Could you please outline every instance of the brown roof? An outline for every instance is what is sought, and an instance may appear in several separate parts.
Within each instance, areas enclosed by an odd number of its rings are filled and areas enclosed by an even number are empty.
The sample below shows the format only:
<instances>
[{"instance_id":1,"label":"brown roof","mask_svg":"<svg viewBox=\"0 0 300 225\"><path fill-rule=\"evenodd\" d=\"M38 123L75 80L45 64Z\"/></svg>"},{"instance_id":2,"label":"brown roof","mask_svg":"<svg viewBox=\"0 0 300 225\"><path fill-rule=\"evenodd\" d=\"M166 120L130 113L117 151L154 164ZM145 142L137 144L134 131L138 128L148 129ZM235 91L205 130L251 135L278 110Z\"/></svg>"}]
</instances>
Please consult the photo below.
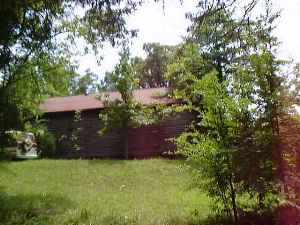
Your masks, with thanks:
<instances>
[{"instance_id":1,"label":"brown roof","mask_svg":"<svg viewBox=\"0 0 300 225\"><path fill-rule=\"evenodd\" d=\"M41 104L39 108L44 112L48 113L55 112L65 112L70 111L81 110L100 109L104 107L104 103L100 101L96 97L100 95L79 95L78 96L58 97L53 97L48 99ZM158 103L168 104L174 101L166 96L168 89L166 88L152 88L150 89L139 89L134 91L133 94L136 101L144 105L149 105L153 104ZM106 94L113 100L117 99L121 99L120 92L108 92L99 94Z\"/></svg>"}]
</instances>

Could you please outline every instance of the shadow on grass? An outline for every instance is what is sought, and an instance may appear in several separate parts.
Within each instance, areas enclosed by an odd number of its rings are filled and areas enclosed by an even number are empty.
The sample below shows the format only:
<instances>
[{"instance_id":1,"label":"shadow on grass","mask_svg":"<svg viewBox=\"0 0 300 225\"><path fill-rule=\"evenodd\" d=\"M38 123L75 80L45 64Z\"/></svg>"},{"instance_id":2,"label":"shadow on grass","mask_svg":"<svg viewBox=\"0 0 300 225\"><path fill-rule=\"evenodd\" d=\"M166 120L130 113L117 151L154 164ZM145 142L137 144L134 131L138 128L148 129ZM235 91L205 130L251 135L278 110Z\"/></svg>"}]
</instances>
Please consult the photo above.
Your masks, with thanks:
<instances>
[{"instance_id":1,"label":"shadow on grass","mask_svg":"<svg viewBox=\"0 0 300 225\"><path fill-rule=\"evenodd\" d=\"M51 194L30 194L14 195L10 195L0 190L0 224L6 225L19 224L27 225L40 224L51 224L51 217L65 212L69 208L73 206L72 202L64 197Z\"/></svg>"}]
</instances>

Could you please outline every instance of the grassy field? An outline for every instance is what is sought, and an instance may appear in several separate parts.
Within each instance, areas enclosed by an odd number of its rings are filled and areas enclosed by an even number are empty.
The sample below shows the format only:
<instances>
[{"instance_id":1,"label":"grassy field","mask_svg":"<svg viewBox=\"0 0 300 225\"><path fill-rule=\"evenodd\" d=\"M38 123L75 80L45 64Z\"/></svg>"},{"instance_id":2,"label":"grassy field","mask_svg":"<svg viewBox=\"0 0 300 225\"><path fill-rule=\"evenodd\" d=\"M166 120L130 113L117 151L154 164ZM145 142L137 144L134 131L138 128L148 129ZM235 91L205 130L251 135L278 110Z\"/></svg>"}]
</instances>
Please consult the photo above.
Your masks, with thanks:
<instances>
[{"instance_id":1,"label":"grassy field","mask_svg":"<svg viewBox=\"0 0 300 225\"><path fill-rule=\"evenodd\" d=\"M181 168L182 161L174 161L158 159L133 161L121 160L39 160L12 162L0 162L0 224L8 225L13 224L53 224L103 224L107 225L138 224L144 225L149 224L157 225L164 224L195 224L206 217L209 213L208 206L208 197L197 189L190 187L190 176L187 170Z\"/></svg>"}]
</instances>

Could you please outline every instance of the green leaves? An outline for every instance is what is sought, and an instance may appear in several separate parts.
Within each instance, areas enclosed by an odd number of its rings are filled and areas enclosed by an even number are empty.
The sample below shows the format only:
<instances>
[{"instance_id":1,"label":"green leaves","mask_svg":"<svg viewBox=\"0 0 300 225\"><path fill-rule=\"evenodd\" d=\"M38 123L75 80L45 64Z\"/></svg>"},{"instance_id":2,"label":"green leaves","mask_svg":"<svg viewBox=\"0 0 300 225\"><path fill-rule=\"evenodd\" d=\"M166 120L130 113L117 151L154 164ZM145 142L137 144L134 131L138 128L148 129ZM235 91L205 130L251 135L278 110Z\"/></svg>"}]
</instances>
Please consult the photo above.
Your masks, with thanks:
<instances>
[{"instance_id":1,"label":"green leaves","mask_svg":"<svg viewBox=\"0 0 300 225\"><path fill-rule=\"evenodd\" d=\"M174 58L172 62L168 67L168 76L174 84L173 96L184 101L188 110L198 114L190 130L180 136L176 141L179 151L195 164L194 168L198 174L202 174L204 184L201 185L217 203L218 208L226 212L228 216L234 215L236 221L237 218L238 199L246 193L252 196L258 196L257 207L263 208L270 194L276 193L277 181L274 173L276 164L274 157L278 127L279 95L281 88L280 67L284 62L277 59L275 54L278 43L272 33L274 26L269 23L279 16L273 13L267 1L266 13L254 18L250 12L255 5L255 1L251 7L243 16L236 12L237 2L233 1L231 5L226 1L206 1L199 5L198 12L190 16L193 23L190 29L190 37L187 44L182 48L179 56Z\"/></svg>"},{"instance_id":2,"label":"green leaves","mask_svg":"<svg viewBox=\"0 0 300 225\"><path fill-rule=\"evenodd\" d=\"M146 88L165 87L169 87L169 82L165 77L166 69L173 52L175 51L176 47L172 46L162 45L158 43L147 43L143 45L143 49L147 55L145 59L137 57L133 58L133 63L135 74L139 79L139 87Z\"/></svg>"},{"instance_id":3,"label":"green leaves","mask_svg":"<svg viewBox=\"0 0 300 225\"><path fill-rule=\"evenodd\" d=\"M102 134L114 129L126 129L136 116L141 108L141 106L133 100L133 92L138 82L135 77L133 73L132 65L130 63L129 53L128 49L124 49L122 53L120 54L121 58L119 64L116 65L115 70L111 74L111 79L116 89L120 93L121 98L113 99L109 95L103 96L101 100L104 102L105 107L99 117L104 126L100 132Z\"/></svg>"},{"instance_id":4,"label":"green leaves","mask_svg":"<svg viewBox=\"0 0 300 225\"><path fill-rule=\"evenodd\" d=\"M134 76L133 71L132 65L130 64L129 51L130 50L126 49L119 55L121 56L120 63L116 66L114 71L111 75L112 82L113 82L116 89L120 92L122 99L125 103L130 103L128 102L132 101L133 95L133 90L137 87L138 81L136 77Z\"/></svg>"}]
</instances>

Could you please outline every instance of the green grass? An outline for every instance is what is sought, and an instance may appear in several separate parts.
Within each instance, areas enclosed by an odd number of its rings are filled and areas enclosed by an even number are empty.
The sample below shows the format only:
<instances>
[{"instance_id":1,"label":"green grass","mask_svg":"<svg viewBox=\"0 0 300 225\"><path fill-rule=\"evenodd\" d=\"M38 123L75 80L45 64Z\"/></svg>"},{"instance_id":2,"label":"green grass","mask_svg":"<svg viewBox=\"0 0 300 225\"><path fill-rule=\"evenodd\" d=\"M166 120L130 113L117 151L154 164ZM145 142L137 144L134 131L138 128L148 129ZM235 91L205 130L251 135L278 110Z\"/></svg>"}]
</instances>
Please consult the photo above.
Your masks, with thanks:
<instances>
[{"instance_id":1,"label":"green grass","mask_svg":"<svg viewBox=\"0 0 300 225\"><path fill-rule=\"evenodd\" d=\"M150 160L134 160L130 161L122 160L39 160L12 162L0 162L0 224L8 225L13 224L103 224L119 225L126 224L157 225L164 224L194 224L203 219L209 214L208 203L208 198L196 188L190 188L190 182L191 178L189 172L180 166L184 162L158 159Z\"/></svg>"}]
</instances>

